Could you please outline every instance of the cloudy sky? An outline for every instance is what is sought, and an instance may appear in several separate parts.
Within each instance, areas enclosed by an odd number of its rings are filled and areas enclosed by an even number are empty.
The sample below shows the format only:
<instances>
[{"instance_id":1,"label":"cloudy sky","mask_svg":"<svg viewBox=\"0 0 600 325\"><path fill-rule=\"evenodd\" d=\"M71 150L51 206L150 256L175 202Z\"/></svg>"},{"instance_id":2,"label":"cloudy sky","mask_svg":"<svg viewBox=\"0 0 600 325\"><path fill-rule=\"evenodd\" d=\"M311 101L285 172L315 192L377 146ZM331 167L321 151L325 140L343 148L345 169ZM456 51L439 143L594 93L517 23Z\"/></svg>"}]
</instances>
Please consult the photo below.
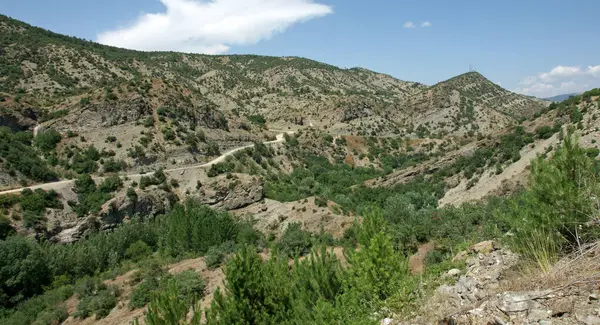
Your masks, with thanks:
<instances>
[{"instance_id":1,"label":"cloudy sky","mask_svg":"<svg viewBox=\"0 0 600 325\"><path fill-rule=\"evenodd\" d=\"M359 66L390 74L401 79L433 84L466 71L472 66L491 80L510 90L540 97L576 92L600 86L600 45L598 41L600 0L580 0L573 4L560 0L497 1L463 0L450 1L442 0L407 1L371 0L118 0L0 0L0 13L58 32L121 47L142 50L167 50L214 54L246 53L281 56L286 55L302 56L343 67Z\"/></svg>"}]
</instances>

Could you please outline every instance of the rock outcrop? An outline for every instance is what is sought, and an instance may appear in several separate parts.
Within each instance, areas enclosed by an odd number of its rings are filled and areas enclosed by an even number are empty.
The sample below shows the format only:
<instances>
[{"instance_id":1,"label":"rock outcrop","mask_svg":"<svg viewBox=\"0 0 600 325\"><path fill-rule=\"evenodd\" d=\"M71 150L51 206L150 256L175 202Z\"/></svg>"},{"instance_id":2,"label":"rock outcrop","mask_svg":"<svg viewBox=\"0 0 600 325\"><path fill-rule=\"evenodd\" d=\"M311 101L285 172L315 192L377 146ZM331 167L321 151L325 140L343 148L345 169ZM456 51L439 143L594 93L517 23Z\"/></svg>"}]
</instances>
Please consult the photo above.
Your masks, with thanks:
<instances>
[{"instance_id":1,"label":"rock outcrop","mask_svg":"<svg viewBox=\"0 0 600 325\"><path fill-rule=\"evenodd\" d=\"M52 221L47 230L45 235L51 241L61 243L69 243L77 241L84 238L90 233L94 231L111 229L128 220L134 217L151 218L163 214L168 213L178 200L177 196L173 193L164 191L157 188L151 188L145 191L138 191L136 199L130 198L126 196L124 191L119 192L115 197L104 204L100 212L96 215L91 215L83 218L77 219L68 216L69 213L62 211L53 211L54 214L63 214L60 216L54 216L50 218Z\"/></svg>"},{"instance_id":2,"label":"rock outcrop","mask_svg":"<svg viewBox=\"0 0 600 325\"><path fill-rule=\"evenodd\" d=\"M75 125L81 128L93 129L113 126L137 121L152 114L152 110L149 104L144 99L135 99L128 102L113 103L105 102L98 104L93 104L85 106L76 114L70 114L64 118L64 122L60 125Z\"/></svg>"},{"instance_id":3,"label":"rock outcrop","mask_svg":"<svg viewBox=\"0 0 600 325\"><path fill-rule=\"evenodd\" d=\"M157 188L151 188L150 190L137 192L137 198L131 198L121 194L104 204L102 209L98 216L101 223L101 229L109 229L133 217L138 216L145 218L151 218L163 214L168 213L172 207L178 200L177 196L173 193L164 191Z\"/></svg>"},{"instance_id":4,"label":"rock outcrop","mask_svg":"<svg viewBox=\"0 0 600 325\"><path fill-rule=\"evenodd\" d=\"M566 281L566 285L561 282L539 286L544 289L530 290L525 286L515 285L505 272L517 265L518 256L508 250L499 248L495 242L487 241L471 246L470 250L458 253L454 260L466 260L467 269L464 275L459 269L450 270L443 277L459 277L454 285L441 285L435 293L421 308L417 314L422 315L407 322L397 321L390 318L382 320L381 324L490 324L496 325L519 324L543 324L547 325L586 324L600 324L600 290L597 273L593 281ZM600 249L598 244L595 251L589 250L586 256L581 256L578 263L597 267L597 263L584 264L586 259L597 259ZM593 274L594 270L586 270L586 274ZM519 281L523 281L523 275L518 275ZM531 281L540 280L534 275ZM574 271L572 266L569 271Z\"/></svg>"},{"instance_id":5,"label":"rock outcrop","mask_svg":"<svg viewBox=\"0 0 600 325\"><path fill-rule=\"evenodd\" d=\"M366 103L359 103L348 107L344 109L342 117L340 122L346 122L360 118L362 118L374 115L372 106Z\"/></svg>"},{"instance_id":6,"label":"rock outcrop","mask_svg":"<svg viewBox=\"0 0 600 325\"><path fill-rule=\"evenodd\" d=\"M244 174L233 174L229 180L226 175L211 178L209 183L202 184L197 192L191 194L190 196L198 199L202 203L217 209L226 210L232 210L239 209L260 201L264 198L263 187L263 183L260 178Z\"/></svg>"}]
</instances>

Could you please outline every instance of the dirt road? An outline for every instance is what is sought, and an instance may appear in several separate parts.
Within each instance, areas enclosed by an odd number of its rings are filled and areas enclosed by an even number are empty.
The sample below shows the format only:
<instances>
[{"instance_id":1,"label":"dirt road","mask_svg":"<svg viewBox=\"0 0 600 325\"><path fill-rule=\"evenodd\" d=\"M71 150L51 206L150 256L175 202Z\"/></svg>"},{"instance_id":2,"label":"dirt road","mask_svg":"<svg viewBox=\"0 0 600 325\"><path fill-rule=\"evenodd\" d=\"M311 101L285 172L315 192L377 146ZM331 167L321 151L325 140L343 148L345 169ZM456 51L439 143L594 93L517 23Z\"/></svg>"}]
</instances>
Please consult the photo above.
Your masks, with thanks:
<instances>
[{"instance_id":1,"label":"dirt road","mask_svg":"<svg viewBox=\"0 0 600 325\"><path fill-rule=\"evenodd\" d=\"M165 173L174 172L179 172L187 170L211 168L210 167L223 161L229 156L233 155L237 152L245 149L254 147L254 144L244 146L232 149L222 154L216 158L206 163L184 167L164 170ZM52 189L57 191L66 188L71 187L75 180L65 180L54 182L34 185L32 186L19 188L0 192L0 195L13 194L19 193L23 190L27 188L34 190L37 189L50 190ZM268 130L274 132L282 132L276 135L276 140L262 142L266 145L269 145L283 142L285 138L285 134L294 134L296 131ZM128 177L133 179L143 177L141 176L152 174L150 173L143 174L131 174L121 175L121 177ZM105 177L93 177L94 181L98 183L105 179Z\"/></svg>"}]
</instances>

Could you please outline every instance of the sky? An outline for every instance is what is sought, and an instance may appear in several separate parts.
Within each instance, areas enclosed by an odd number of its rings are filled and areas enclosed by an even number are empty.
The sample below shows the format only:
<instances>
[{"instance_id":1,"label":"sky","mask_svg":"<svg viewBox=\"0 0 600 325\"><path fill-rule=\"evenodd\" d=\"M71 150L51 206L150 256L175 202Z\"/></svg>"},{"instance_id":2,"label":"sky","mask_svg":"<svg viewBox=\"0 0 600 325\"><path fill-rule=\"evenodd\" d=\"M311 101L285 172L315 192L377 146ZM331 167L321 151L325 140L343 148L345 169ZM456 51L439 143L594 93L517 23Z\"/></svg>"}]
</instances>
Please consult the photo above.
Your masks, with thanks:
<instances>
[{"instance_id":1,"label":"sky","mask_svg":"<svg viewBox=\"0 0 600 325\"><path fill-rule=\"evenodd\" d=\"M0 13L60 33L87 39L110 45L141 50L169 50L196 53L219 54L250 54L305 57L344 68L361 67L388 74L403 80L416 81L431 85L468 71L471 67L502 87L520 93L544 98L561 94L580 92L600 86L600 0L582 0L570 2L562 0L510 0L498 1L466 0L368 0L71 0L0 0Z\"/></svg>"}]
</instances>

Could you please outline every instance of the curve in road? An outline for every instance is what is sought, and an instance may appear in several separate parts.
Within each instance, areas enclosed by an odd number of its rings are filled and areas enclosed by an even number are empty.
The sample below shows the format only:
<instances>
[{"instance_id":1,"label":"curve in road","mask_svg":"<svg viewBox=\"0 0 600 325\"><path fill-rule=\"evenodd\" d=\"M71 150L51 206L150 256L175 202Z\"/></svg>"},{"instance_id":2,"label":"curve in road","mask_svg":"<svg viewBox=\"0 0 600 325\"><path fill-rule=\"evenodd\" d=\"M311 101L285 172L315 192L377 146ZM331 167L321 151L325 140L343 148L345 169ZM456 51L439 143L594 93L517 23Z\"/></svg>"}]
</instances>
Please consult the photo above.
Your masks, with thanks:
<instances>
[{"instance_id":1,"label":"curve in road","mask_svg":"<svg viewBox=\"0 0 600 325\"><path fill-rule=\"evenodd\" d=\"M194 169L201 169L208 168L225 160L227 157L232 155L237 152L245 149L254 147L254 144L244 146L232 149L222 154L216 158L206 163L184 167L165 170L163 172L175 172ZM39 184L27 187L3 191L0 192L0 195L16 194L27 188L32 190L39 189L48 190L52 189L56 190L63 187L69 186L76 180L65 180L61 181ZM285 138L285 134L293 134L297 131L268 130L274 132L282 132L276 135L276 140L262 142L266 145L269 145L283 142ZM144 174L133 174L119 175L122 177L132 177L130 178L140 177L149 173ZM92 177L96 182L104 180L104 177Z\"/></svg>"}]
</instances>

